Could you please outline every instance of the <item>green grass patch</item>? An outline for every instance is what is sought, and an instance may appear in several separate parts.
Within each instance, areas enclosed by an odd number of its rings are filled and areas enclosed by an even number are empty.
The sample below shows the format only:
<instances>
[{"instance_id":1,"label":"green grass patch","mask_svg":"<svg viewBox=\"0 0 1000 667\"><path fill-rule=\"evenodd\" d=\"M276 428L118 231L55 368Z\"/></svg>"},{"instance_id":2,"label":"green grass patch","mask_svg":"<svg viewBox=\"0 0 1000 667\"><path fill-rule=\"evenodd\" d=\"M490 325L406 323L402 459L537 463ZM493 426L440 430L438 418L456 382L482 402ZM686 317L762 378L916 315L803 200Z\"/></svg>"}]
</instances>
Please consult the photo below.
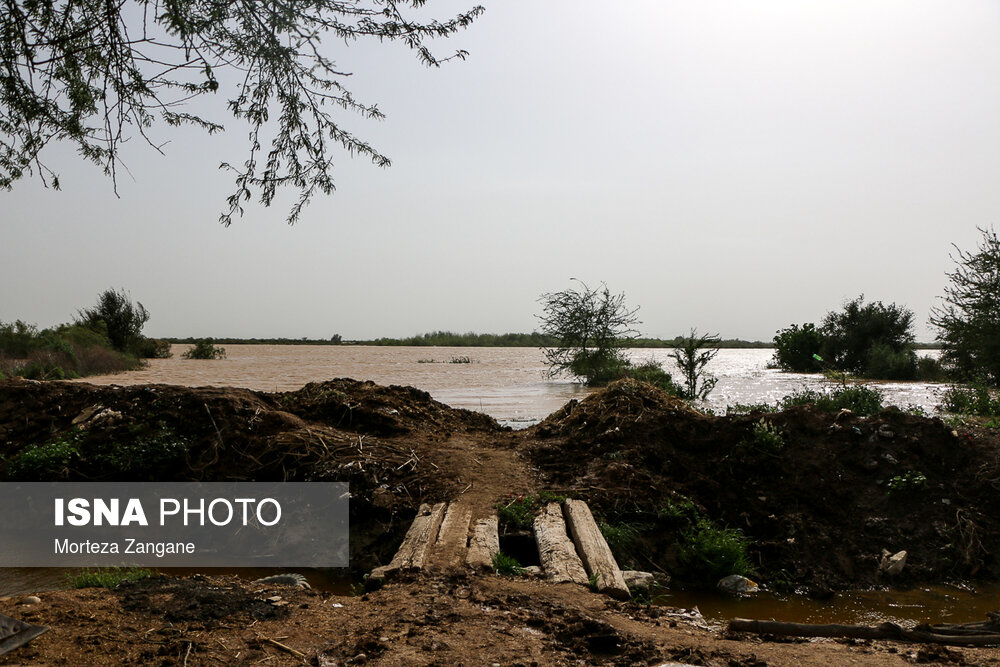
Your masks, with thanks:
<instances>
[{"instance_id":1,"label":"green grass patch","mask_svg":"<svg viewBox=\"0 0 1000 667\"><path fill-rule=\"evenodd\" d=\"M525 570L517 560L517 559L502 552L498 552L493 556L492 563L493 570L497 575L506 576L524 576Z\"/></svg>"},{"instance_id":2,"label":"green grass patch","mask_svg":"<svg viewBox=\"0 0 1000 667\"><path fill-rule=\"evenodd\" d=\"M682 532L679 542L678 561L688 575L713 583L720 578L734 574L747 576L753 572L748 553L749 540L737 529L721 528L709 519L699 518L693 526Z\"/></svg>"},{"instance_id":3,"label":"green grass patch","mask_svg":"<svg viewBox=\"0 0 1000 667\"><path fill-rule=\"evenodd\" d=\"M116 588L120 583L136 581L152 577L158 574L155 570L133 567L113 567L109 568L88 569L67 576L67 585L71 588L77 589L84 588Z\"/></svg>"},{"instance_id":4,"label":"green grass patch","mask_svg":"<svg viewBox=\"0 0 1000 667\"><path fill-rule=\"evenodd\" d=\"M531 529L535 517L540 509L545 505L551 502L563 503L567 496L545 491L535 494L511 497L494 505L498 514L499 522L504 531Z\"/></svg>"}]
</instances>

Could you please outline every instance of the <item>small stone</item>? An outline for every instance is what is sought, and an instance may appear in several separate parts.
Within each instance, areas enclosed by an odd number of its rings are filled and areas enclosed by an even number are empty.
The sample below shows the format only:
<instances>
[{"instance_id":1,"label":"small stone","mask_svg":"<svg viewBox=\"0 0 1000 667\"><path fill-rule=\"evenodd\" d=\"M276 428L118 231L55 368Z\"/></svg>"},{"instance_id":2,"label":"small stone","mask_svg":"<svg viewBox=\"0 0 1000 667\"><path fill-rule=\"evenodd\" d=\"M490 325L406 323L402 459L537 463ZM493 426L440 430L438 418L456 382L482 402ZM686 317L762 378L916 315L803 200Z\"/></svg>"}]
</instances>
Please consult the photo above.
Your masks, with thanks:
<instances>
[{"instance_id":1,"label":"small stone","mask_svg":"<svg viewBox=\"0 0 1000 667\"><path fill-rule=\"evenodd\" d=\"M888 550L883 549L881 563L880 561L879 571L891 575L896 575L901 572L906 563L907 555L907 550L902 550L894 554L890 554Z\"/></svg>"},{"instance_id":2,"label":"small stone","mask_svg":"<svg viewBox=\"0 0 1000 667\"><path fill-rule=\"evenodd\" d=\"M360 653L349 659L345 662L348 664L359 664L367 661L368 657L365 653Z\"/></svg>"},{"instance_id":3,"label":"small stone","mask_svg":"<svg viewBox=\"0 0 1000 667\"><path fill-rule=\"evenodd\" d=\"M652 573L632 570L622 570L623 579L631 592L639 591L648 591L654 582L654 576Z\"/></svg>"},{"instance_id":4,"label":"small stone","mask_svg":"<svg viewBox=\"0 0 1000 667\"><path fill-rule=\"evenodd\" d=\"M41 599L37 596L31 595L33 596L28 596L21 600L21 604L26 605L35 605L41 603Z\"/></svg>"},{"instance_id":5,"label":"small stone","mask_svg":"<svg viewBox=\"0 0 1000 667\"><path fill-rule=\"evenodd\" d=\"M723 591L731 594L742 595L755 593L759 591L759 585L744 576L734 574L721 579L717 584L717 588Z\"/></svg>"}]
</instances>

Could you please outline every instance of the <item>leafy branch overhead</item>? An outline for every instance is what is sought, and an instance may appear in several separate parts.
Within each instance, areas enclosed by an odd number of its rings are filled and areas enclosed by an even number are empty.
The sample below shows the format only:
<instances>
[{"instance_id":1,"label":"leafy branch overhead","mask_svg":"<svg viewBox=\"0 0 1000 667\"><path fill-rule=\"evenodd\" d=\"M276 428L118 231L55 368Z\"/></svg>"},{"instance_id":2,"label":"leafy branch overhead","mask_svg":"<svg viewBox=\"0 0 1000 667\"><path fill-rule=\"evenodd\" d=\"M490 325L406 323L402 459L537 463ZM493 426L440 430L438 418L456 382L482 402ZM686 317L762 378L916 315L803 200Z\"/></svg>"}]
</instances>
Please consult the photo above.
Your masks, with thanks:
<instances>
[{"instance_id":1,"label":"leafy branch overhead","mask_svg":"<svg viewBox=\"0 0 1000 667\"><path fill-rule=\"evenodd\" d=\"M249 125L249 154L241 166L221 164L235 175L235 188L220 219L227 226L255 193L264 205L270 205L279 187L293 187L299 195L287 218L292 224L315 193L334 191L332 150L339 146L352 155L364 155L380 166L389 166L389 158L344 128L334 113L345 111L376 119L384 117L376 106L357 101L343 83L350 74L337 68L322 41L331 37L345 44L361 39L403 42L429 67L467 54L459 50L446 57L435 56L425 43L433 38L446 37L467 26L485 10L479 5L449 20L413 20L404 14L421 8L425 0L117 0L5 0L0 7L0 186L8 189L24 175L35 175L56 189L60 178L45 162L40 151L54 140L74 143L80 155L102 167L116 185L122 142L139 135L155 150L161 150L150 131L158 121L171 126L192 125L213 133L223 129L220 122L185 110L187 103L198 96L227 92L229 113Z\"/></svg>"}]
</instances>

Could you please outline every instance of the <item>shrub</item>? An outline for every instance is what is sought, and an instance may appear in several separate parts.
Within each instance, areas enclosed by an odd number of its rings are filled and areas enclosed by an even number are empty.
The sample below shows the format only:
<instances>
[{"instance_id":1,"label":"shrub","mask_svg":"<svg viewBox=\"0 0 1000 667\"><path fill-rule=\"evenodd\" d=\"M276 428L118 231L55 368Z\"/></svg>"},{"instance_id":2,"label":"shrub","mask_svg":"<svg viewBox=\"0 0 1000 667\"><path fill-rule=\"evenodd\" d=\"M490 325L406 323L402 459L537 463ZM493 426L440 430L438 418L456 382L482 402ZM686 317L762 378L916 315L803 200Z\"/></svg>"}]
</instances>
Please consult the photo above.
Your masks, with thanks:
<instances>
[{"instance_id":1,"label":"shrub","mask_svg":"<svg viewBox=\"0 0 1000 667\"><path fill-rule=\"evenodd\" d=\"M842 387L831 392L821 392L809 389L804 389L784 397L780 404L783 409L799 405L812 404L819 409L832 412L847 409L861 416L868 416L881 412L884 396L880 390L875 387L864 385L856 385L847 387Z\"/></svg>"},{"instance_id":2,"label":"shrub","mask_svg":"<svg viewBox=\"0 0 1000 667\"><path fill-rule=\"evenodd\" d=\"M975 384L967 387L953 386L946 390L942 400L941 409L946 412L963 415L989 417L1000 416L1000 397L994 398L989 388L982 384Z\"/></svg>"},{"instance_id":3,"label":"shrub","mask_svg":"<svg viewBox=\"0 0 1000 667\"><path fill-rule=\"evenodd\" d=\"M839 370L865 375L871 350L876 347L885 347L897 354L913 349L914 337L912 331L913 311L895 304L884 305L881 301L865 303L862 295L844 305L840 312L830 312L825 316L822 327L824 338L824 356Z\"/></svg>"},{"instance_id":4,"label":"shrub","mask_svg":"<svg viewBox=\"0 0 1000 667\"><path fill-rule=\"evenodd\" d=\"M763 418L753 424L750 442L753 448L766 453L775 454L782 450L785 445L784 436L780 428Z\"/></svg>"},{"instance_id":5,"label":"shrub","mask_svg":"<svg viewBox=\"0 0 1000 667\"><path fill-rule=\"evenodd\" d=\"M993 387L1000 386L1000 323L1000 240L995 231L980 228L981 241L975 252L969 252L956 248L957 256L952 257L958 267L947 275L951 283L946 287L942 306L932 308L930 322L938 330L937 340L942 344L941 359L945 367L954 372L957 379L964 381L977 381Z\"/></svg>"},{"instance_id":6,"label":"shrub","mask_svg":"<svg viewBox=\"0 0 1000 667\"><path fill-rule=\"evenodd\" d=\"M470 356L452 356L450 363L455 364L472 364Z\"/></svg>"},{"instance_id":7,"label":"shrub","mask_svg":"<svg viewBox=\"0 0 1000 667\"><path fill-rule=\"evenodd\" d=\"M777 366L785 371L808 373L821 371L821 364L814 356L822 352L824 340L823 334L811 323L806 323L800 327L794 324L787 328L778 331L773 340L775 348L774 360Z\"/></svg>"},{"instance_id":8,"label":"shrub","mask_svg":"<svg viewBox=\"0 0 1000 667\"><path fill-rule=\"evenodd\" d=\"M7 473L8 478L40 481L67 477L70 465L80 459L80 445L86 435L86 431L74 430L63 437L41 445L31 445L11 460Z\"/></svg>"},{"instance_id":9,"label":"shrub","mask_svg":"<svg viewBox=\"0 0 1000 667\"><path fill-rule=\"evenodd\" d=\"M709 334L698 336L696 330L692 329L689 336L679 338L677 346L672 352L672 356L678 365L684 377L683 397L692 400L705 400L716 384L717 379L706 372L705 368L718 352L717 346L720 340L718 336Z\"/></svg>"},{"instance_id":10,"label":"shrub","mask_svg":"<svg viewBox=\"0 0 1000 667\"><path fill-rule=\"evenodd\" d=\"M748 541L740 530L719 527L707 518L699 518L693 526L682 532L679 543L678 560L687 574L701 579L713 581L732 574L747 575L753 571L747 552Z\"/></svg>"},{"instance_id":11,"label":"shrub","mask_svg":"<svg viewBox=\"0 0 1000 667\"><path fill-rule=\"evenodd\" d=\"M149 569L133 567L112 567L110 568L90 569L67 575L67 586L75 589L96 587L97 588L114 588L125 582L131 582L152 577L158 574L154 571Z\"/></svg>"},{"instance_id":12,"label":"shrub","mask_svg":"<svg viewBox=\"0 0 1000 667\"><path fill-rule=\"evenodd\" d=\"M109 289L100 294L96 305L92 308L79 311L77 323L105 334L114 348L122 352L131 352L140 341L142 328L149 319L149 313L140 302L132 303L130 295L123 289L119 290Z\"/></svg>"},{"instance_id":13,"label":"shrub","mask_svg":"<svg viewBox=\"0 0 1000 667\"><path fill-rule=\"evenodd\" d=\"M681 397L684 393L683 389L674 382L670 373L663 369L662 365L656 361L651 359L639 365L634 365L627 362L615 371L619 374L613 379L628 378L649 383L674 396Z\"/></svg>"},{"instance_id":14,"label":"shrub","mask_svg":"<svg viewBox=\"0 0 1000 667\"><path fill-rule=\"evenodd\" d=\"M864 377L892 380L912 380L916 378L918 370L918 362L916 353L911 349L897 349L885 344L879 343L872 346L868 351L863 372Z\"/></svg>"},{"instance_id":15,"label":"shrub","mask_svg":"<svg viewBox=\"0 0 1000 667\"><path fill-rule=\"evenodd\" d=\"M181 355L186 359L192 359L209 360L225 358L226 354L225 349L214 345L212 338L200 339L190 348Z\"/></svg>"},{"instance_id":16,"label":"shrub","mask_svg":"<svg viewBox=\"0 0 1000 667\"><path fill-rule=\"evenodd\" d=\"M143 337L137 346L135 351L137 356L141 358L166 359L172 357L171 343L165 340Z\"/></svg>"}]
</instances>

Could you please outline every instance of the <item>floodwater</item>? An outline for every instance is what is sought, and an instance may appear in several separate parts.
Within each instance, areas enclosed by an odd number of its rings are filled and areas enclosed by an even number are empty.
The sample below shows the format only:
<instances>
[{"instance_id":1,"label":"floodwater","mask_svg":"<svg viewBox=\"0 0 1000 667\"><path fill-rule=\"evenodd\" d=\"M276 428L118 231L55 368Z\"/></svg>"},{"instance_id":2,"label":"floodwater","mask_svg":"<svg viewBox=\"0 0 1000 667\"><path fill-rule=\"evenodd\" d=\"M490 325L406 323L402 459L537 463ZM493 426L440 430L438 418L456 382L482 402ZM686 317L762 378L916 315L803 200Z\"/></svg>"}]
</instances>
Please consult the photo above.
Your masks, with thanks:
<instances>
[{"instance_id":1,"label":"floodwater","mask_svg":"<svg viewBox=\"0 0 1000 667\"><path fill-rule=\"evenodd\" d=\"M566 378L548 378L542 353L536 348L478 348L270 345L226 345L227 358L219 360L185 360L181 356L187 345L174 345L171 359L151 360L146 369L115 375L84 378L82 382L125 385L159 383L193 386L232 386L264 391L295 391L306 383L341 377L419 387L450 406L482 411L510 426L521 427L536 423L572 399L583 399L590 390ZM704 592L669 591L659 602L678 607L699 607L706 619L719 622L736 616L802 622L876 623L886 620L909 622L968 622L982 620L996 607L1000 587L971 591L939 587L900 592L864 591L839 594L829 601L819 602L796 596L785 598L764 593L749 599L735 599ZM766 367L774 352L769 349L722 349L706 369L719 380L704 407L722 413L728 405L779 401L783 396L803 388L822 389L833 386L820 375L791 374ZM66 569L5 569L0 580L0 594L21 594L64 586ZM878 383L890 404L920 407L932 415L944 387L931 383ZM668 349L639 349L629 351L633 361L658 360L679 379ZM315 586L346 595L349 585L338 572L309 575ZM236 572L256 577L272 573Z\"/></svg>"},{"instance_id":2,"label":"floodwater","mask_svg":"<svg viewBox=\"0 0 1000 667\"><path fill-rule=\"evenodd\" d=\"M193 386L232 386L264 391L294 391L309 382L345 377L385 384L411 385L427 391L436 399L452 406L485 412L502 423L517 427L536 423L571 400L584 398L590 390L567 378L548 378L542 352L536 348L401 347L284 345L226 345L227 358L209 361L180 358L187 345L174 345L172 359L151 360L147 369L114 375L90 377L80 381L102 384L123 384L163 383ZM722 414L727 405L772 402L803 387L819 389L833 385L821 375L787 373L766 367L774 354L770 349L722 349L706 369L719 380L704 406ZM879 383L890 404L920 406L930 414L938 404L942 386L932 383ZM630 349L630 357L638 363L650 359L662 362L677 380L680 375L667 349ZM452 363L466 358L470 363Z\"/></svg>"}]
</instances>

